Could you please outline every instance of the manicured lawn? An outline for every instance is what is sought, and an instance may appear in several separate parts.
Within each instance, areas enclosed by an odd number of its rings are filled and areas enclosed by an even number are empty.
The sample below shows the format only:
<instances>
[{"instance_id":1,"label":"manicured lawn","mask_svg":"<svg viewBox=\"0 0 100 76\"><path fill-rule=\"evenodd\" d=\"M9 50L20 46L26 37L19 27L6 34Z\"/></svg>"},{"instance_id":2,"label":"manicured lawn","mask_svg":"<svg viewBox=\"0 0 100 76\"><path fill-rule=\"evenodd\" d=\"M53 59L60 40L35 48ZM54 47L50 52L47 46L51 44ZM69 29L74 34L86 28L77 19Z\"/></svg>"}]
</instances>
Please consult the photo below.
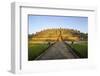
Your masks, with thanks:
<instances>
[{"instance_id":1,"label":"manicured lawn","mask_svg":"<svg viewBox=\"0 0 100 76\"><path fill-rule=\"evenodd\" d=\"M29 44L28 49L28 60L33 60L37 57L42 53L46 50L45 49L49 47L49 45L45 44Z\"/></svg>"},{"instance_id":2,"label":"manicured lawn","mask_svg":"<svg viewBox=\"0 0 100 76\"><path fill-rule=\"evenodd\" d=\"M86 42L82 42L84 43L77 44L73 44L71 45L73 49L76 49L74 50L76 54L80 56L82 58L87 58L88 56L88 43Z\"/></svg>"}]
</instances>

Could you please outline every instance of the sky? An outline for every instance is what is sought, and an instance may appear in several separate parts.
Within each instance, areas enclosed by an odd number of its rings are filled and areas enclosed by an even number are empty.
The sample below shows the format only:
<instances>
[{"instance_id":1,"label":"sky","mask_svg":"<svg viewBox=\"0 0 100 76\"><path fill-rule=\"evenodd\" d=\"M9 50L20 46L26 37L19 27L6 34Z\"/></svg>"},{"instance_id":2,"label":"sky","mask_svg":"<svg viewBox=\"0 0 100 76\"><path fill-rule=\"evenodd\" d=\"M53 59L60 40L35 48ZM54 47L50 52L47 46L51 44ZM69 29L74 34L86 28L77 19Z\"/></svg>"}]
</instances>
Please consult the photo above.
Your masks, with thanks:
<instances>
[{"instance_id":1,"label":"sky","mask_svg":"<svg viewBox=\"0 0 100 76\"><path fill-rule=\"evenodd\" d=\"M35 33L45 29L56 28L60 28L61 26L61 28L76 29L82 32L87 33L88 33L88 17L84 17L72 16L50 16L36 15L30 15L28 16L28 20L29 34L30 34L34 33L35 35Z\"/></svg>"}]
</instances>

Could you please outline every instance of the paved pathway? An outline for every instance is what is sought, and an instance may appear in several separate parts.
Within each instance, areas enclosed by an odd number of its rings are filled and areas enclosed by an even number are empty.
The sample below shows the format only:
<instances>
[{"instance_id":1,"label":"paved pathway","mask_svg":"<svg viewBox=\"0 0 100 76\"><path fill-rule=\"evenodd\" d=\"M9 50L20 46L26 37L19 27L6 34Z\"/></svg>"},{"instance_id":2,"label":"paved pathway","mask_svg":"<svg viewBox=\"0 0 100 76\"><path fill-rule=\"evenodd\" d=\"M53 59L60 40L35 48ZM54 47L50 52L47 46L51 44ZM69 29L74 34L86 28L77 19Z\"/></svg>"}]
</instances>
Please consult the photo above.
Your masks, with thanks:
<instances>
[{"instance_id":1,"label":"paved pathway","mask_svg":"<svg viewBox=\"0 0 100 76\"><path fill-rule=\"evenodd\" d=\"M72 50L69 46L65 45L65 43L61 41L59 41L57 42L48 49L42 54L38 57L37 56L36 60L46 60L59 59L70 59L79 58Z\"/></svg>"}]
</instances>

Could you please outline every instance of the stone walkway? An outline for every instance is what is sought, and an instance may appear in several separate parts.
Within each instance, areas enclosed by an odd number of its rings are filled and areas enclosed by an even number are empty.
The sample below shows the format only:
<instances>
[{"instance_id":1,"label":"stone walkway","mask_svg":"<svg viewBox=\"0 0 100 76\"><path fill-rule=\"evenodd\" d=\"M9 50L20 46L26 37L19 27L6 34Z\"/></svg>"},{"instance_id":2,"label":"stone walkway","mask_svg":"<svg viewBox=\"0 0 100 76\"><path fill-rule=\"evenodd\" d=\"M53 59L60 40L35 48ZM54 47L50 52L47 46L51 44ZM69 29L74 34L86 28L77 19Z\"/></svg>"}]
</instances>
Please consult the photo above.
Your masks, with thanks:
<instances>
[{"instance_id":1,"label":"stone walkway","mask_svg":"<svg viewBox=\"0 0 100 76\"><path fill-rule=\"evenodd\" d=\"M36 58L36 60L48 60L61 59L71 59L80 58L76 55L75 54L71 49L69 46L65 45L65 43L61 41L59 41L57 42L48 49L46 51Z\"/></svg>"}]
</instances>

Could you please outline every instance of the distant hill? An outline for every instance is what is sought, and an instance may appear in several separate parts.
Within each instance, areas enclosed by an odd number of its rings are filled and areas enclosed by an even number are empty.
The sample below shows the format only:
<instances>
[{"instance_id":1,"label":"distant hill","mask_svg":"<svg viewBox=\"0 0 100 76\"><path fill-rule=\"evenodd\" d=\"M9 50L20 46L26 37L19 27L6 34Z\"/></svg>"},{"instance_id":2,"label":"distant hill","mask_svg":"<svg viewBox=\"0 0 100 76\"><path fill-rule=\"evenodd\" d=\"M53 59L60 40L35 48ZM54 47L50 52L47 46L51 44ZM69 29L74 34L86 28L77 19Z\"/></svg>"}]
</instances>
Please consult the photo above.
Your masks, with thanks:
<instances>
[{"instance_id":1,"label":"distant hill","mask_svg":"<svg viewBox=\"0 0 100 76\"><path fill-rule=\"evenodd\" d=\"M58 28L54 28L52 29L46 29L39 32L36 32L36 34L30 34L28 35L29 39L29 41L32 41L30 42L35 41L55 41L59 40L68 41L76 41L83 40L87 40L88 36L88 34L87 33L83 33L78 30L70 29Z\"/></svg>"}]
</instances>

